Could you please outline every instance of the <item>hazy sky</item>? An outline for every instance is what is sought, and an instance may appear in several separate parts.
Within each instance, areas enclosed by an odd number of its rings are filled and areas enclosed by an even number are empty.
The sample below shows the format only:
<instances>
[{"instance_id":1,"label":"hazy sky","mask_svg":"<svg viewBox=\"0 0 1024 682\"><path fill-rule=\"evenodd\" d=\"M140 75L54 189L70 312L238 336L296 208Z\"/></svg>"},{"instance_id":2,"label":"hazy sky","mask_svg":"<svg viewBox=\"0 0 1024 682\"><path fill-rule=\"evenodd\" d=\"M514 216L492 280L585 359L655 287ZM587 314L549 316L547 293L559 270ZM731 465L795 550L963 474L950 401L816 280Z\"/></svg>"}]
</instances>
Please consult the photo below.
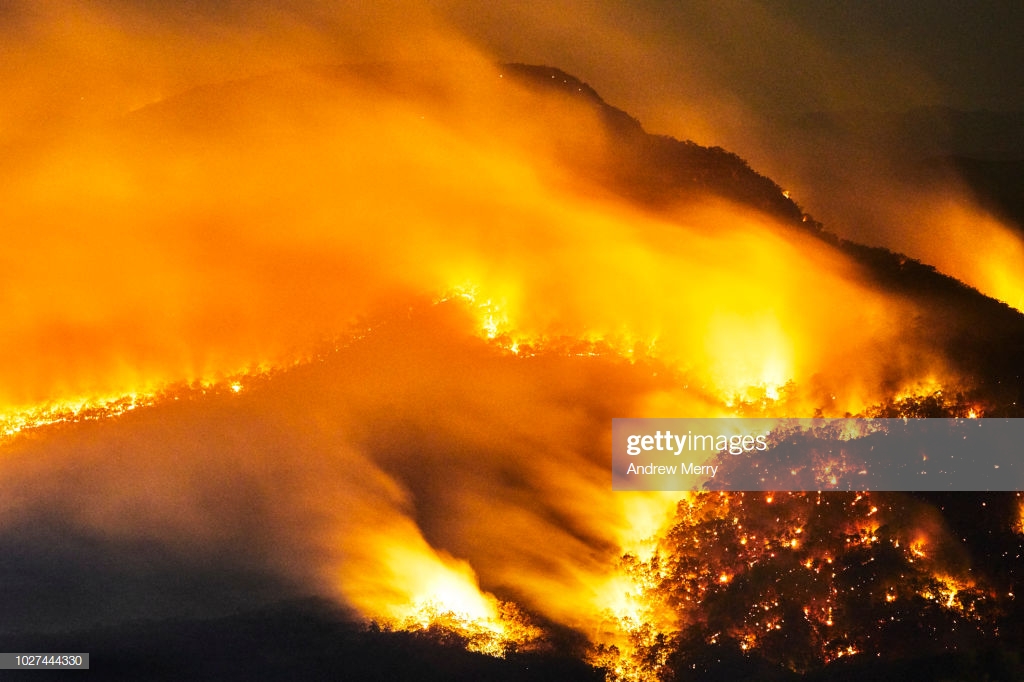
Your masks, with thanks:
<instances>
[{"instance_id":1,"label":"hazy sky","mask_svg":"<svg viewBox=\"0 0 1024 682\"><path fill-rule=\"evenodd\" d=\"M812 3L783 0L748 0L620 3L604 1L577 3L563 1L521 8L453 2L450 12L459 28L503 58L557 64L591 82L610 102L628 109L656 131L686 136L688 126L702 127L697 112L713 104L721 118L771 115L778 112L860 107L894 109L923 104L944 104L964 108L1018 108L1024 105L1024 49L1019 37L1024 26L1024 6L1009 3L887 2ZM715 122L703 121L704 127L715 128Z\"/></svg>"},{"instance_id":2,"label":"hazy sky","mask_svg":"<svg viewBox=\"0 0 1024 682\"><path fill-rule=\"evenodd\" d=\"M211 1L119 0L62 3L1 0L0 5L0 54L8 64L0 69L0 81L17 81L28 68L44 68L51 79L87 66L95 72L116 69L124 83L153 81L157 70L166 89L305 62L451 57L453 45L476 48L495 59L559 66L591 83L608 101L630 111L655 131L697 138L752 114L854 107L893 108L923 104L947 104L962 108L1024 108L1024 41L1024 5L990 0L968 3L947 1L811 3L792 0L648 1L628 4L606 0L543 3L393 0L374 4L304 0ZM45 75L33 81L38 88L46 89Z\"/></svg>"}]
</instances>

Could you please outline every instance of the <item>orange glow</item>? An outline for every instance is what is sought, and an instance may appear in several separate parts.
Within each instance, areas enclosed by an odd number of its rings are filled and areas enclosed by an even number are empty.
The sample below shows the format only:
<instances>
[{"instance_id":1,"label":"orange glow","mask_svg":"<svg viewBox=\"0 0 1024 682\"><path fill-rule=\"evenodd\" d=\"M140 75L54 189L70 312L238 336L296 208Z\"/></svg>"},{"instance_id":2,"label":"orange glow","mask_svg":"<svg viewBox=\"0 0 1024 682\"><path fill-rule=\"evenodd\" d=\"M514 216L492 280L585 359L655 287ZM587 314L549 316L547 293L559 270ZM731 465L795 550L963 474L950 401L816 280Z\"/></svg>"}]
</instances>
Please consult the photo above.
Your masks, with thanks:
<instances>
[{"instance_id":1,"label":"orange glow","mask_svg":"<svg viewBox=\"0 0 1024 682\"><path fill-rule=\"evenodd\" d=\"M848 220L853 216L862 223L881 219L882 223L869 231L858 235L858 241L876 243L929 265L1018 310L1024 308L1024 276L1019 265L1024 257L1024 241L1015 227L979 205L972 192L949 168L923 187L907 182L891 182L887 178L883 187L873 172L862 166L858 171L851 170L851 185L859 185L862 191L871 192L871 201L843 209ZM870 168L875 169L880 158L872 157ZM879 149L874 151L877 157L885 157L885 150ZM857 232L857 226L851 225L850 230ZM912 224L915 229L904 229Z\"/></svg>"},{"instance_id":2,"label":"orange glow","mask_svg":"<svg viewBox=\"0 0 1024 682\"><path fill-rule=\"evenodd\" d=\"M1022 497L1021 493L1017 493L1018 502L1017 503L1017 513L1016 517L1012 522L1012 527L1015 533L1024 535L1024 497Z\"/></svg>"},{"instance_id":3,"label":"orange glow","mask_svg":"<svg viewBox=\"0 0 1024 682\"><path fill-rule=\"evenodd\" d=\"M23 293L5 308L6 337L0 346L0 402L28 406L67 396L145 392L175 381L227 376L254 362L281 367L312 345L340 333L396 293L471 301L478 311L481 335L512 348L568 340L596 344L625 357L654 356L732 405L779 398L788 381L800 387L816 375L829 386L836 401L804 408L858 409L878 398L882 367L849 367L850 357L867 357L884 344L896 344L910 308L859 283L859 269L821 243L749 210L712 200L651 215L565 176L603 154L605 133L589 103L518 88L485 63L469 62L450 77L409 68L387 74L405 89L398 93L362 77L307 71L183 95L139 109L120 126L41 150L4 178L0 213L14 247L36 252L41 234L53 245L44 261L25 260L6 270L12 289ZM540 108L548 115L542 123L507 129L493 123ZM855 319L835 308L834 300L857 300L862 315ZM200 124L188 117L197 105L207 113ZM290 105L304 100L309 116L298 116Z\"/></svg>"},{"instance_id":4,"label":"orange glow","mask_svg":"<svg viewBox=\"0 0 1024 682\"><path fill-rule=\"evenodd\" d=\"M1024 242L1016 232L963 195L953 192L941 198L930 201L917 208L920 218L919 223L930 236L928 241L915 239L910 232L902 239L915 240L905 244L905 251L976 288L983 293L1020 310L1024 310L1024 276L1019 265L1024 259Z\"/></svg>"},{"instance_id":5,"label":"orange glow","mask_svg":"<svg viewBox=\"0 0 1024 682\"><path fill-rule=\"evenodd\" d=\"M606 136L590 104L515 86L485 63L471 61L450 75L400 69L386 75L402 86L396 91L357 76L306 71L187 94L139 109L118 126L41 149L3 179L0 212L11 241L26 253L46 253L42 260L25 259L5 272L22 299L9 302L0 352L0 402L6 406L5 432L131 410L150 399L97 397L158 395L170 384L199 381L245 400L258 373L237 368L260 365L274 371L315 360L318 343L340 348L395 323L394 302L430 300L452 318L452 339L426 332L425 338L457 349L475 337L521 361L540 357L600 360L599 372L631 372L643 365L660 367L660 386L630 374L627 410L637 413L733 414L749 403L770 410L788 382L824 381L833 387L829 410L856 409L881 396L877 363L851 368L850 357L872 357L878 344L896 343L909 308L859 283L859 269L821 243L754 211L714 200L652 213L598 191L573 175L573 167L601 155ZM499 523L453 522L461 553L435 551L400 504L367 504L360 518L373 519L369 535L356 519L322 530L346 560L318 557L313 572L365 618L414 625L445 616L453 628L484 634L483 650L528 640L500 617L500 600L477 585L477 574L498 585L514 585L527 607L611 644L661 611L636 596L643 588L579 542L551 567L528 554L497 561L492 550L517 528L527 538L545 522L516 507ZM641 542L654 535L679 496L623 497L610 505L600 467L588 464L578 475L559 481L527 472L533 491L590 529L602 546L650 557L655 545ZM523 410L539 389L487 360L476 375L450 378L453 393L475 393L474 377L485 377L503 407L492 418L532 424L542 442L557 443L555 410ZM445 384L410 367L405 340L397 342L374 380L383 405L407 395L414 414ZM506 130L493 123L540 108L548 118ZM494 517L481 500L465 499L466 519ZM348 376L337 390L351 392L366 409L374 401ZM853 299L869 317L853 319L831 303ZM396 484L371 461L364 464L386 491ZM787 408L812 412L816 397L797 395ZM438 433L433 414L419 417L426 432ZM473 428L451 426L458 439Z\"/></svg>"},{"instance_id":6,"label":"orange glow","mask_svg":"<svg viewBox=\"0 0 1024 682\"><path fill-rule=\"evenodd\" d=\"M365 614L384 624L404 629L424 629L437 624L468 638L470 649L501 657L509 645L525 646L540 636L540 630L516 618L491 595L481 592L472 571L467 564L437 555L418 539L406 539L392 532L366 548L376 551L376 570L385 572L372 579L388 591L386 597L375 592L364 576L358 577L342 572L341 591L346 601L361 608Z\"/></svg>"},{"instance_id":7,"label":"orange glow","mask_svg":"<svg viewBox=\"0 0 1024 682\"><path fill-rule=\"evenodd\" d=\"M0 500L0 524L47 509L106 538L160 541L199 552L240 544L240 527L258 535L256 563L308 591L329 595L367 621L412 630L439 626L465 637L470 648L497 656L543 640L542 621L580 632L618 679L644 679L644 652L682 628L717 591L736 589L753 566L785 556L830 588L832 553L878 545L880 523L844 525L844 543L816 541L802 519L785 519L778 527L740 528L740 497L610 493L604 447L614 416L842 415L890 398L894 387L942 386L954 380L915 331L915 304L880 290L859 265L825 242L754 208L707 195L650 208L601 175L618 161L604 115L587 96L519 84L421 10L422 34L389 38L381 54L412 60L378 67L298 68L295 64L335 60L336 41L282 18L283 38L253 53L255 28L232 35L221 50L199 50L188 36L123 36L123 19L43 1L40 40L53 50L38 69L62 73L33 104L55 114L43 123L22 103L39 73L5 62L0 140L14 151L0 163L4 332L0 337ZM702 524L706 517L722 521L732 538L687 538L701 563L686 574L676 602L662 598L667 530ZM750 651L785 627L777 598L758 594L759 619L728 634ZM968 584L948 573L928 589L943 608L958 608ZM834 596L821 592L803 612L814 628L834 626ZM999 260L986 285L1020 304L1010 260ZM1019 256L1019 245L984 220L986 250ZM63 470L71 452L83 487L70 494L51 474ZM820 461L814 473L830 484L847 471L842 459ZM774 511L809 504L806 498L770 494L758 497ZM84 89L102 101L67 106L60 91ZM450 66L424 63L417 39L426 35L425 51ZM394 18L388 10L366 9L366 19ZM821 659L859 651L846 644ZM921 539L909 551L926 560Z\"/></svg>"},{"instance_id":8,"label":"orange glow","mask_svg":"<svg viewBox=\"0 0 1024 682\"><path fill-rule=\"evenodd\" d=\"M889 552L874 530L898 519L913 528L927 525L935 535L931 542L941 543L942 531L925 506L917 510L903 509L896 517L871 493L846 494L778 493L769 498L741 493L723 497L711 493L691 497L680 510L679 522L662 546L661 560L650 564L661 573L665 564L684 566L671 583L660 582L660 591L649 593L652 599L664 599L664 589L687 605L681 620L700 623L729 590L741 589L740 602L750 607L746 614L729 622L729 635L744 650L763 650L771 646L765 638L770 633L787 630L786 611L796 601L807 624L819 638L815 655L821 663L878 649L872 637L850 631L850 605L864 598L851 590L834 567L834 552L855 557L857 562L873 562L877 552ZM974 606L993 595L990 589L979 587L973 579L920 552L923 541L919 535L905 536L906 530L897 530L884 541L894 547L910 545L918 549L904 558L905 564L889 573L900 585L944 610L973 622L986 619ZM745 543L729 529L758 525L765 533L764 543ZM773 549L788 546L806 571L794 577L784 556ZM761 582L757 576L776 561L782 562L776 581ZM893 585L875 597L886 605L897 602L898 588ZM838 535L833 524L821 524L825 518L842 518L851 527ZM791 522L799 521L800 541L794 548L787 534L796 534ZM822 510L821 500L842 509ZM733 541L739 552L721 551ZM750 592L751 582L762 585L756 592ZM744 574L752 580L739 580Z\"/></svg>"}]
</instances>

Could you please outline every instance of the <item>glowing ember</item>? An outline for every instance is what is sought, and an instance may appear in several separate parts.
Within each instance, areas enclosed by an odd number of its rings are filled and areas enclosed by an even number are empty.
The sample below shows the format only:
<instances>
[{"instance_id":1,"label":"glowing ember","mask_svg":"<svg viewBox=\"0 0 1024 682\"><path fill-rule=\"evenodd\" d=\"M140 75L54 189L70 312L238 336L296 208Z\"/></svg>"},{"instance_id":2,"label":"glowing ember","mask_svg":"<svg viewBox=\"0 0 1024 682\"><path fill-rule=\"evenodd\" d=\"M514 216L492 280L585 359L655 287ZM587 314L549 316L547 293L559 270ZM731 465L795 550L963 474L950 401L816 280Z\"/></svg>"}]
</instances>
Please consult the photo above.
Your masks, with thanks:
<instances>
[{"instance_id":1,"label":"glowing ember","mask_svg":"<svg viewBox=\"0 0 1024 682\"><path fill-rule=\"evenodd\" d=\"M786 637L788 656L792 656L794 637L800 638L804 658L788 660L795 670L807 670L844 656L881 652L884 645L860 626L861 612L867 607L886 623L920 617L915 608L885 611L903 603L899 596L905 588L935 606L935 619L959 623L961 628L984 630L990 616L979 606L995 596L992 590L979 588L974 580L952 574L926 556L923 538L895 529L902 513L898 496L867 494L784 493L766 497L741 493L729 495L708 493L680 503L676 525L663 542L658 556L651 563L662 577L655 598L677 604L679 621L691 625L689 638L702 631L705 644L719 641L723 632L743 651L755 651L772 660L774 632ZM735 619L732 615L740 605L746 605L745 614ZM796 574L785 567L792 562L805 570ZM795 521L802 540L794 545ZM645 565L633 564L632 572L643 572ZM774 550L783 546L792 550L789 555ZM743 541L750 537L765 538L758 542ZM679 640L679 647L696 646Z\"/></svg>"}]
</instances>

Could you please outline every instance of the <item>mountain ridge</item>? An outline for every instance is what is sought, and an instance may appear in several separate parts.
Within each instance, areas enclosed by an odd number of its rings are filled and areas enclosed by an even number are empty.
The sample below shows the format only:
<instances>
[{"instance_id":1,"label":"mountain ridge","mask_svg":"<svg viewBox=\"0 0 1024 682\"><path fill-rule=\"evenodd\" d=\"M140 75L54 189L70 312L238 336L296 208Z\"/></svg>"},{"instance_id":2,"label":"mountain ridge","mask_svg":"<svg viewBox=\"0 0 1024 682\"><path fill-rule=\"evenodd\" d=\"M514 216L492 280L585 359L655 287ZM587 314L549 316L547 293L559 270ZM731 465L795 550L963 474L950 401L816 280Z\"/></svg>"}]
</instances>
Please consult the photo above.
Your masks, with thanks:
<instances>
[{"instance_id":1,"label":"mountain ridge","mask_svg":"<svg viewBox=\"0 0 1024 682\"><path fill-rule=\"evenodd\" d=\"M1024 374L1017 359L1024 350L1024 314L925 263L885 248L842 239L801 209L772 179L755 171L742 157L719 147L705 147L689 141L647 133L637 119L606 102L589 84L555 67L510 63L497 66L498 77L535 92L554 92L596 112L607 134L606 148L595 152L560 128L548 132L556 139L566 139L565 148L558 150L566 167L594 186L656 214L716 197L770 216L799 233L810 235L860 265L871 287L912 300L919 308L915 325L923 349L938 343L959 373L971 384L999 392L994 401L1012 410L1024 404ZM239 103L254 88L291 88L296 72L280 72L266 77L200 87L136 111L126 118L130 126L144 126L147 118L169 116L182 107L185 125L211 126L215 134L220 116L232 121ZM443 78L438 80L435 65L374 64L318 66L303 71L329 90L333 84L354 80L368 87L381 88L399 98L442 102L453 96ZM566 125L565 119L531 121L540 126ZM491 120L490 128L497 134L507 121ZM286 106L302 108L303 102L289 100Z\"/></svg>"}]
</instances>

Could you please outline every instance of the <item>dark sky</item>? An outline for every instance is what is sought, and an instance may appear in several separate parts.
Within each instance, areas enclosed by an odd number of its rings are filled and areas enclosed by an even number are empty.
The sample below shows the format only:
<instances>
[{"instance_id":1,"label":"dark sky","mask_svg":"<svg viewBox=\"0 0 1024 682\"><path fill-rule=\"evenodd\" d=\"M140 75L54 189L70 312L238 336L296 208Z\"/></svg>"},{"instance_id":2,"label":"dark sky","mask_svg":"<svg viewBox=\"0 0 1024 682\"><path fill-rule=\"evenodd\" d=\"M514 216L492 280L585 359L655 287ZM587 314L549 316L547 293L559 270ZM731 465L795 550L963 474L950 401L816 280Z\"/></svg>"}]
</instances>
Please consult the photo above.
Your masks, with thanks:
<instances>
[{"instance_id":1,"label":"dark sky","mask_svg":"<svg viewBox=\"0 0 1024 682\"><path fill-rule=\"evenodd\" d=\"M725 2L641 2L628 7L618 2L544 3L544 9L481 9L474 3L455 3L451 12L459 28L504 58L555 63L591 82L609 100L628 109L655 131L701 138L753 116L759 118L782 112L859 108L892 109L935 104L971 109L1024 108L1024 43L1018 39L1024 28L1024 6L1011 3L899 2L813 3L784 0L729 0Z\"/></svg>"},{"instance_id":2,"label":"dark sky","mask_svg":"<svg viewBox=\"0 0 1024 682\"><path fill-rule=\"evenodd\" d=\"M772 14L792 23L832 49L855 70L861 70L868 78L880 80L885 73L908 66L919 69L930 80L939 101L962 108L1018 108L1024 101L1024 76L1019 67L1024 59L1024 50L1020 35L1024 25L1024 6L1016 3L984 2L966 3L941 0L934 2L888 2L873 0L851 3L816 3L775 0L762 3Z\"/></svg>"}]
</instances>

